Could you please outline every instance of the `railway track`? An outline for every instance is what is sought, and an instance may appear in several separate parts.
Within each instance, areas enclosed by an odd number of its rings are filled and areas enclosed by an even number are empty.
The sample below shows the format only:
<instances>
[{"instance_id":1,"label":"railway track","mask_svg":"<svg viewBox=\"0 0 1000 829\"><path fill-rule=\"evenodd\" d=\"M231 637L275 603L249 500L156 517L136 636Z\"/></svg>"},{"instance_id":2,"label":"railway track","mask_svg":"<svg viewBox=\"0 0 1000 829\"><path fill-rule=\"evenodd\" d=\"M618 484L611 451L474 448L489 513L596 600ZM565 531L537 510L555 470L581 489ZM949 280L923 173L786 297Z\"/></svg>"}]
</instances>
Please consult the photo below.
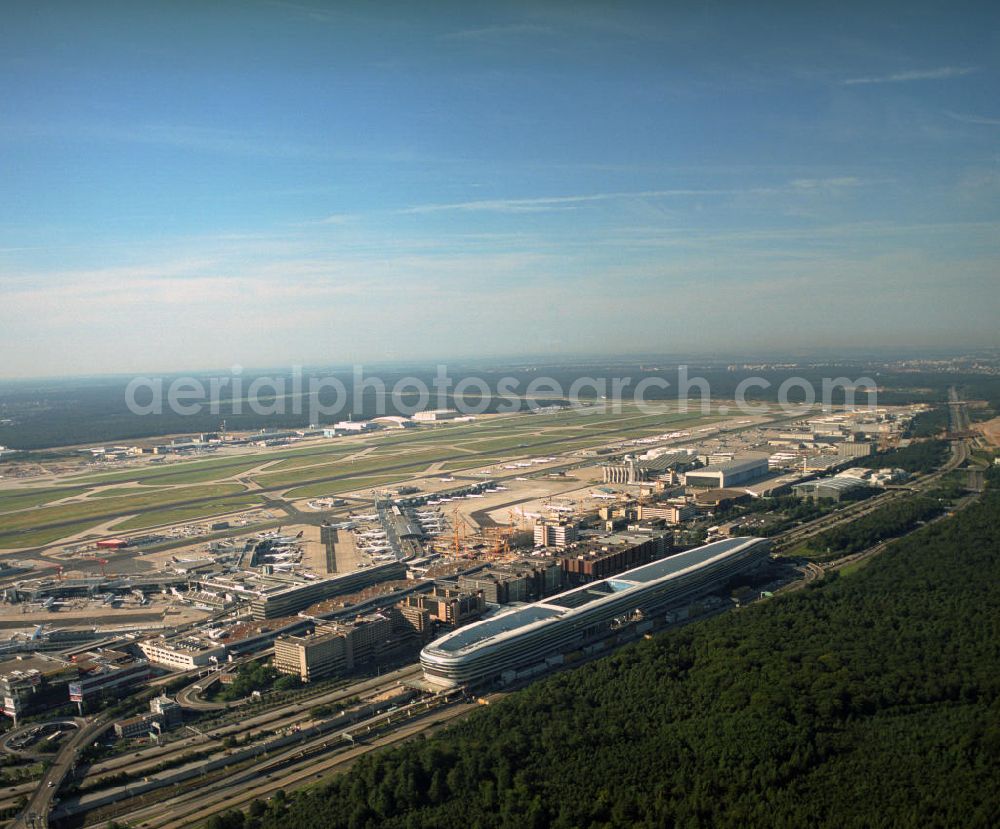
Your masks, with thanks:
<instances>
[{"instance_id":1,"label":"railway track","mask_svg":"<svg viewBox=\"0 0 1000 829\"><path fill-rule=\"evenodd\" d=\"M287 728L309 718L309 710L317 705L334 704L361 695L376 696L392 689L402 681L417 675L422 671L418 665L413 665L380 677L330 691L326 691L231 724L210 729L203 733L184 739L183 745L165 746L165 750L147 749L142 752L143 758L136 758L134 754L124 755L94 764L88 771L87 776L113 773L124 768L138 772L149 770L162 763L194 751L200 751L213 746L220 747L224 738L238 734L255 736L275 728Z\"/></svg>"},{"instance_id":2,"label":"railway track","mask_svg":"<svg viewBox=\"0 0 1000 829\"><path fill-rule=\"evenodd\" d=\"M245 777L237 792L231 792L233 777L224 777L193 798L189 790L113 816L133 825L159 829L191 826L193 821L217 812L240 807L256 798L265 797L277 790L304 784L342 770L364 754L379 747L404 740L416 733L434 728L476 707L466 703L453 703L413 721L402 721L396 728L365 745L336 747L331 755L332 735L326 735L278 755L262 765L254 762L251 769L235 772L235 778ZM272 719L255 722L256 733L261 733L265 722L279 722L284 728L307 717L306 706L333 702L383 687L397 685L401 677L419 673L419 666L409 666L387 683L385 677L365 683L311 697L260 716ZM784 547L841 523L853 520L909 493L905 490L894 490L867 501L789 531L776 539ZM968 460L968 447L962 438L952 442L952 455L942 468L919 479L913 488L923 490ZM199 746L211 746L220 742L220 737L233 733L246 733L249 720L213 730ZM191 748L190 744L151 757L147 765L158 764ZM99 774L131 764L124 757L117 765L101 767ZM956 404L952 409L954 420L960 422L962 407ZM272 779L259 780L260 770L273 775ZM93 825L103 825L109 817L103 815ZM850 558L868 557L876 549ZM835 564L841 566L849 562L845 559Z\"/></svg>"},{"instance_id":3,"label":"railway track","mask_svg":"<svg viewBox=\"0 0 1000 829\"><path fill-rule=\"evenodd\" d=\"M453 703L434 710L419 718L400 720L396 728L362 745L352 745L345 741L336 747L337 735L329 734L283 752L266 762L255 764L253 768L208 785L205 791L192 799L190 791L180 792L158 801L118 815L114 818L144 829L169 829L192 826L192 817L197 818L246 805L254 799L265 798L279 789L306 784L343 770L357 759L373 750L397 743L418 733L427 731L475 709L476 705L469 703ZM103 817L84 825L97 827L105 825L107 818ZM233 792L234 781L238 788ZM326 754L317 759L316 754Z\"/></svg>"}]
</instances>

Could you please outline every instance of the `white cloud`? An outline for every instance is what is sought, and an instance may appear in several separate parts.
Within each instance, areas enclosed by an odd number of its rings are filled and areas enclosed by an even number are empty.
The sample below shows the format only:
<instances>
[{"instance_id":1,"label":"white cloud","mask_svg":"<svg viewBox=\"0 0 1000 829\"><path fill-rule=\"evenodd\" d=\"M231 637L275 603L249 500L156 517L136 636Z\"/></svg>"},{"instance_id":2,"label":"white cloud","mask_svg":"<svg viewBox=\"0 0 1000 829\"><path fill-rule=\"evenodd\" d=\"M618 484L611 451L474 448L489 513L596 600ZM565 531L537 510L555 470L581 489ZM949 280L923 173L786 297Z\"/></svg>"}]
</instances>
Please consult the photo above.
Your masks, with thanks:
<instances>
[{"instance_id":1,"label":"white cloud","mask_svg":"<svg viewBox=\"0 0 1000 829\"><path fill-rule=\"evenodd\" d=\"M697 196L730 194L737 191L727 190L689 189L677 189L675 190L657 190L626 192L614 192L567 196L481 200L451 203L436 203L420 205L396 211L405 214L420 214L450 211L460 211L473 212L484 211L518 213L571 209L580 204L631 199L662 198L676 196Z\"/></svg>"},{"instance_id":2,"label":"white cloud","mask_svg":"<svg viewBox=\"0 0 1000 829\"><path fill-rule=\"evenodd\" d=\"M640 191L624 191L562 196L522 198L490 199L448 203L433 203L413 206L395 211L400 214L425 214L451 211L474 212L528 213L574 209L581 205L604 202L619 201L692 197L749 195L770 195L786 193L800 193L804 191L826 191L843 188L863 186L871 182L852 176L825 178L800 178L784 184L757 187L718 189L663 189Z\"/></svg>"},{"instance_id":3,"label":"white cloud","mask_svg":"<svg viewBox=\"0 0 1000 829\"><path fill-rule=\"evenodd\" d=\"M947 115L954 120L964 123L979 125L1000 126L1000 118L958 113L950 111L946 111Z\"/></svg>"},{"instance_id":4,"label":"white cloud","mask_svg":"<svg viewBox=\"0 0 1000 829\"><path fill-rule=\"evenodd\" d=\"M885 75L850 78L842 81L842 85L858 85L908 82L926 80L941 80L964 76L977 71L974 67L945 66L932 69L903 71Z\"/></svg>"},{"instance_id":5,"label":"white cloud","mask_svg":"<svg viewBox=\"0 0 1000 829\"><path fill-rule=\"evenodd\" d=\"M513 23L511 24L500 24L479 28L456 31L442 35L442 39L453 40L469 40L476 41L520 36L525 35L548 35L554 31L549 27L528 23Z\"/></svg>"},{"instance_id":6,"label":"white cloud","mask_svg":"<svg viewBox=\"0 0 1000 829\"><path fill-rule=\"evenodd\" d=\"M839 188L860 186L864 183L860 178L847 176L849 177L817 178L808 178L796 179L791 182L791 187L797 190L825 190Z\"/></svg>"}]
</instances>

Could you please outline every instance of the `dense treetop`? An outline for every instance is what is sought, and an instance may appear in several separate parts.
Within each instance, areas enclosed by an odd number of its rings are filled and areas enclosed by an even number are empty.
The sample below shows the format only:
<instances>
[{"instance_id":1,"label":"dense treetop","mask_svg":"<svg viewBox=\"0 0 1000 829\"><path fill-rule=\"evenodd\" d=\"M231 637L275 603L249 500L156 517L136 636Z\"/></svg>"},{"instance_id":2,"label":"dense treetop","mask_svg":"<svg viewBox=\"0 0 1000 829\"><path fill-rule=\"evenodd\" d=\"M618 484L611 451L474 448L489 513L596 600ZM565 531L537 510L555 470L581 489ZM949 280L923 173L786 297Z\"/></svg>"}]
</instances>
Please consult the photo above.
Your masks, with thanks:
<instances>
[{"instance_id":1,"label":"dense treetop","mask_svg":"<svg viewBox=\"0 0 1000 829\"><path fill-rule=\"evenodd\" d=\"M542 680L434 737L371 755L328 785L254 806L250 817L234 814L213 818L209 825L272 829L533 827L730 826L990 826L1000 813L1000 537L1000 482L991 470L991 488L979 504L900 539L859 571L741 610L631 645L600 661Z\"/></svg>"}]
</instances>

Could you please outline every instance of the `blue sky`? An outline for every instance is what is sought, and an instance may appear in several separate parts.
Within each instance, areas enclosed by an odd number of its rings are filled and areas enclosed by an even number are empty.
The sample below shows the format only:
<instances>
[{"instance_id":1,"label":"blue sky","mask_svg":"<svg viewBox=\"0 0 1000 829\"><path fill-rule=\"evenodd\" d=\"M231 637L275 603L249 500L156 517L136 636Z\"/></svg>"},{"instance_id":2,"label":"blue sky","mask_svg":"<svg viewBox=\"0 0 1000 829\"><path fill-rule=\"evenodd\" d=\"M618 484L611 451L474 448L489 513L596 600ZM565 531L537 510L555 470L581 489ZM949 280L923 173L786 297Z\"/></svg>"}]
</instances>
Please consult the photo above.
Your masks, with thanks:
<instances>
[{"instance_id":1,"label":"blue sky","mask_svg":"<svg viewBox=\"0 0 1000 829\"><path fill-rule=\"evenodd\" d=\"M146 371L547 353L756 351L794 347L976 347L998 345L996 318L1000 296L1000 16L986 4L879 6L748 4L361 4L247 0L237 3L35 3L6 8L0 47L0 376Z\"/></svg>"}]
</instances>

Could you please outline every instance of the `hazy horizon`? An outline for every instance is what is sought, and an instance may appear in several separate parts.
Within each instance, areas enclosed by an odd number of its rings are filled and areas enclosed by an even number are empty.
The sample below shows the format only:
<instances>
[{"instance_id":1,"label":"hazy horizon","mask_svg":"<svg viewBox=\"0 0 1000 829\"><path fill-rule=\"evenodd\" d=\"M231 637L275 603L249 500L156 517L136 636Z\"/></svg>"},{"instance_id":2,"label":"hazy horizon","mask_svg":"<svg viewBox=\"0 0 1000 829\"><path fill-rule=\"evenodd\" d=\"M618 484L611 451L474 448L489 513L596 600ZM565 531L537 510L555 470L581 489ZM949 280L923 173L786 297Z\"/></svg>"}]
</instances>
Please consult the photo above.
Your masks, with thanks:
<instances>
[{"instance_id":1,"label":"hazy horizon","mask_svg":"<svg viewBox=\"0 0 1000 829\"><path fill-rule=\"evenodd\" d=\"M214 4L45 3L8 9L0 39L0 149L7 196L0 205L0 378L214 370L228 366L439 361L447 353L460 360L681 354L996 348L1000 246L998 11L977 5L752 9L735 3L681 9L649 4L366 6L261 1Z\"/></svg>"}]
</instances>

